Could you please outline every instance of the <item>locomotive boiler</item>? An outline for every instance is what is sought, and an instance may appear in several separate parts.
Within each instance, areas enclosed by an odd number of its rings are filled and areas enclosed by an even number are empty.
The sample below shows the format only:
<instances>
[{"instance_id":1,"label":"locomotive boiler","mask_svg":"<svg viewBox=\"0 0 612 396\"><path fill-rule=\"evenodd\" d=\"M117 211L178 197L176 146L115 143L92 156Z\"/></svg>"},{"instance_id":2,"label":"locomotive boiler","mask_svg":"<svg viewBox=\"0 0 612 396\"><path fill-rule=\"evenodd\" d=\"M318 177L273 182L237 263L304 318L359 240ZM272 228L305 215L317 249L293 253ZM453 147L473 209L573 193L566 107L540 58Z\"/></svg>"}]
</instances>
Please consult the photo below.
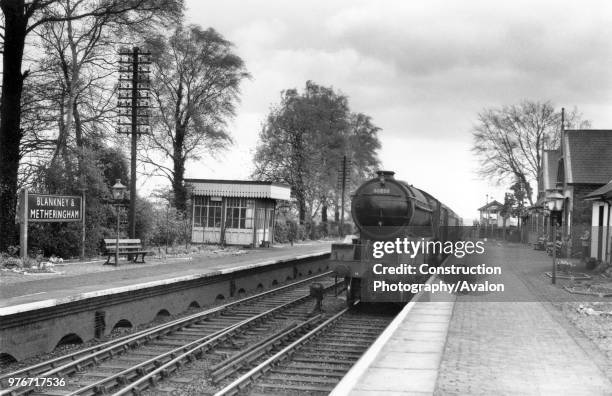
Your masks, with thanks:
<instances>
[{"instance_id":1,"label":"locomotive boiler","mask_svg":"<svg viewBox=\"0 0 612 396\"><path fill-rule=\"evenodd\" d=\"M456 241L461 238L461 219L456 213L429 194L403 181L394 179L394 171L377 171L377 177L364 182L352 195L351 215L358 232L357 238L353 238L352 243L338 243L332 245L331 258L331 268L339 276L345 278L347 293L347 303L350 307L357 300L372 302L407 302L412 297L411 293L403 292L377 293L372 288L372 279L384 280L390 283L396 283L400 277L403 282L419 283L425 281L423 275L389 274L374 276L373 266L383 264L390 266L399 265L420 265L437 266L444 260L444 253L434 249L399 253L395 252L374 256L374 246L400 240L405 244L410 242L419 243L423 246L429 242L433 246L438 246L448 241Z\"/></svg>"}]
</instances>

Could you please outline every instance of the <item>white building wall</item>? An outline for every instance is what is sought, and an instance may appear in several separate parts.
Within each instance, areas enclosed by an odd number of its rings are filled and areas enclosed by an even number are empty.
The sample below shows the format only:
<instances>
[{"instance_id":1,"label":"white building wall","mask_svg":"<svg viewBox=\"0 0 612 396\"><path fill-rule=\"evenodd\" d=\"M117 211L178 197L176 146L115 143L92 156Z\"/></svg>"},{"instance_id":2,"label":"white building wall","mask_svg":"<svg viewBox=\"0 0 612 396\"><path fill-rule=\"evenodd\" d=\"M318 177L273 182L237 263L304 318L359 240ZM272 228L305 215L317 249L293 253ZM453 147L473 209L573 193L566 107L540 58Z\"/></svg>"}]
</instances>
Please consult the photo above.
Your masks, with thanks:
<instances>
[{"instance_id":1,"label":"white building wall","mask_svg":"<svg viewBox=\"0 0 612 396\"><path fill-rule=\"evenodd\" d=\"M609 217L610 205L604 202L597 201L593 203L592 212L591 244L591 257L596 257L600 256L605 262L606 258L606 241L608 241L608 252L607 259L610 260L610 256L609 252L612 247L612 240L610 240L610 225L608 222ZM599 227L600 221L600 207L604 206L603 213L603 226ZM602 232L601 245L599 247L599 237L600 227Z\"/></svg>"}]
</instances>

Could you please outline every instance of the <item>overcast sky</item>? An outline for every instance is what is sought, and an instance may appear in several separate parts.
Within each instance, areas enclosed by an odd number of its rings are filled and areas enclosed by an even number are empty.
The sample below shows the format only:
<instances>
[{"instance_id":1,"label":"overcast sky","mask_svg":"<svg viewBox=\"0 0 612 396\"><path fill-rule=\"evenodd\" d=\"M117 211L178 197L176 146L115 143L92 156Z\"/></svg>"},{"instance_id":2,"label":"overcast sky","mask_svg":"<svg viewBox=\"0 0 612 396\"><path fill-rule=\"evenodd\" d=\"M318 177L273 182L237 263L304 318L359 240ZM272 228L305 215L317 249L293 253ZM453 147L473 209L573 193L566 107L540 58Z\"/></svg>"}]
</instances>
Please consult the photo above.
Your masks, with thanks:
<instances>
[{"instance_id":1,"label":"overcast sky","mask_svg":"<svg viewBox=\"0 0 612 396\"><path fill-rule=\"evenodd\" d=\"M380 129L381 150L379 154L384 169L394 170L399 178L431 193L466 218L474 218L487 193L502 201L504 189L478 179L475 173L477 165L471 152L471 130L478 112L485 108L517 103L524 99L551 101L558 107L578 108L595 128L612 128L612 2L606 1L386 1L309 1L187 0L187 22L214 28L235 44L235 52L243 58L253 79L243 84L241 104L230 128L236 144L216 160L208 158L188 165L187 177L247 179L252 169L251 161L261 125L272 104L278 103L281 89L303 88L307 79L333 88L348 96L352 111L369 114Z\"/></svg>"}]
</instances>

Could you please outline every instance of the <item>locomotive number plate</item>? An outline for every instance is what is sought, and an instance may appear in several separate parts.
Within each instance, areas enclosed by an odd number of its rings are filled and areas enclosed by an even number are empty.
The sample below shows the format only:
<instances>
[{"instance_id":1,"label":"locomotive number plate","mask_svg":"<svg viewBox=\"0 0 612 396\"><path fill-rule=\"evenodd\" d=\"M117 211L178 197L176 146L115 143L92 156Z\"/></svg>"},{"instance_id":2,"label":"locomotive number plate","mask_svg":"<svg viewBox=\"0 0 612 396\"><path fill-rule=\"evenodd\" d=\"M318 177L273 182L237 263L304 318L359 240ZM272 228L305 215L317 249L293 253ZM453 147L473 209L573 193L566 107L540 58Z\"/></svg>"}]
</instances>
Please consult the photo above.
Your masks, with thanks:
<instances>
[{"instance_id":1,"label":"locomotive number plate","mask_svg":"<svg viewBox=\"0 0 612 396\"><path fill-rule=\"evenodd\" d=\"M379 194L388 194L390 193L390 189L386 188L374 188L373 191L374 193Z\"/></svg>"}]
</instances>

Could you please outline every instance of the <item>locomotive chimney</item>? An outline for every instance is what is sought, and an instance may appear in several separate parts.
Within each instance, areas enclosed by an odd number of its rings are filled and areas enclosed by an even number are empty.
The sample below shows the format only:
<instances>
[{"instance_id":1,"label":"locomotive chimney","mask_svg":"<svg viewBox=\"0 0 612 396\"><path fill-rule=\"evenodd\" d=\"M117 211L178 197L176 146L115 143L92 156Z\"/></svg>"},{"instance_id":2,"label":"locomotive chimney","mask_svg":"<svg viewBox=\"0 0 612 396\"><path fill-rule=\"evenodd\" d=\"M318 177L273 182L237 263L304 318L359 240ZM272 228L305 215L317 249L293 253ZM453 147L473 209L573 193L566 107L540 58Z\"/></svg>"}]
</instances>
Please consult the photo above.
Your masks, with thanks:
<instances>
[{"instance_id":1,"label":"locomotive chimney","mask_svg":"<svg viewBox=\"0 0 612 396\"><path fill-rule=\"evenodd\" d=\"M380 170L377 172L378 177L384 179L394 179L394 174L396 173L392 171Z\"/></svg>"}]
</instances>

